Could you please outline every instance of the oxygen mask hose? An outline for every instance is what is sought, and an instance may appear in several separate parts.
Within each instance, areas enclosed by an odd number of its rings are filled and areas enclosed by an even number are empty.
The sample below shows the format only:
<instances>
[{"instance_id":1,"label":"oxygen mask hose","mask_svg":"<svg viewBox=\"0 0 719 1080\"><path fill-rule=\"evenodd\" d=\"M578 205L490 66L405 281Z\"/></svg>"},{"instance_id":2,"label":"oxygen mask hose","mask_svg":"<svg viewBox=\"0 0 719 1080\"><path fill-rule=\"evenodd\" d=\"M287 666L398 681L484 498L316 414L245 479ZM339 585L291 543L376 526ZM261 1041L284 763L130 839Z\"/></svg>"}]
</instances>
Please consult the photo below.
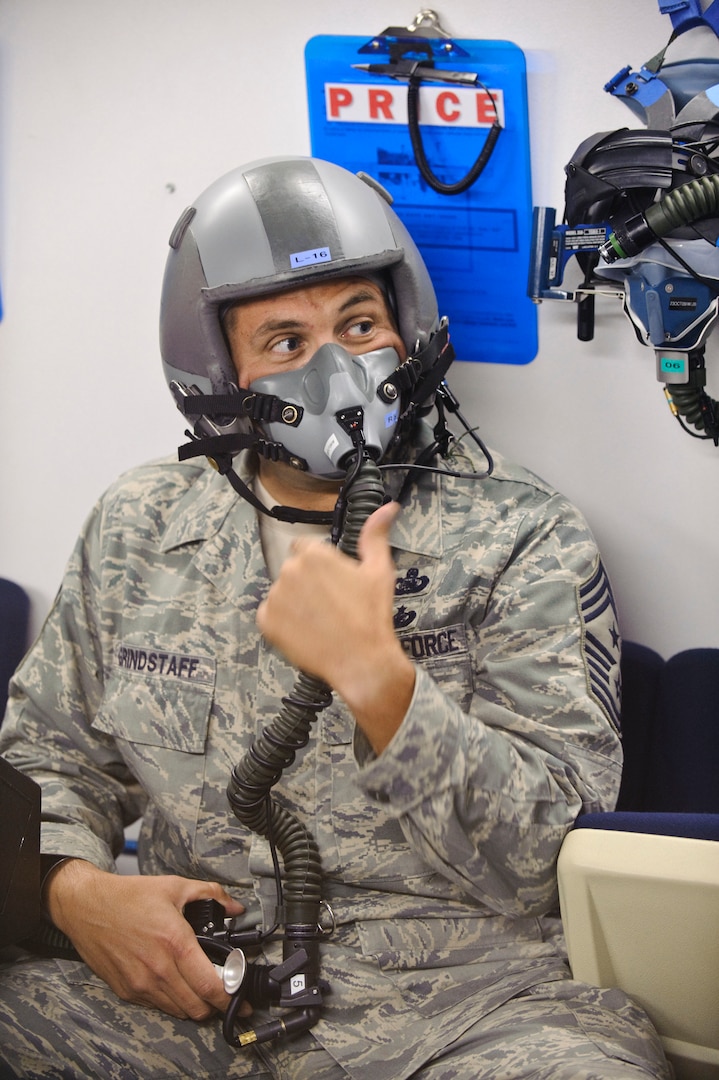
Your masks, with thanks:
<instances>
[{"instance_id":1,"label":"oxygen mask hose","mask_svg":"<svg viewBox=\"0 0 719 1080\"><path fill-rule=\"evenodd\" d=\"M706 374L703 348L689 352L688 356L689 376L687 384L675 384L665 387L664 392L672 412L684 430L693 437L713 441L715 446L719 446L719 403L709 396L704 389L706 382ZM697 430L692 431L688 428L687 423Z\"/></svg>"},{"instance_id":2,"label":"oxygen mask hose","mask_svg":"<svg viewBox=\"0 0 719 1080\"><path fill-rule=\"evenodd\" d=\"M267 839L282 857L284 876L282 891L278 891L278 915L285 927L284 956L285 963L303 949L309 959L304 971L307 988L316 990L318 963L318 942L322 932L320 926L322 870L320 854L314 837L296 815L272 799L271 791L283 773L294 761L297 751L308 743L312 725L321 711L332 702L332 692L324 681L305 672L299 672L291 693L282 700L282 707L276 718L264 728L243 758L233 769L227 791L228 800L237 819L255 833ZM384 490L379 469L372 459L363 453L359 464L354 454L338 502L346 506L338 549L356 559L359 534L366 518L384 502ZM268 1025L266 1035L261 1028L236 1039L224 1036L235 1045L273 1038L279 1033L276 1024ZM303 1009L304 1021L296 1017L292 1024L293 1030L308 1029L319 1019L319 1008L311 1004ZM280 1005L306 1005L310 998L303 1001L280 999Z\"/></svg>"},{"instance_id":3,"label":"oxygen mask hose","mask_svg":"<svg viewBox=\"0 0 719 1080\"><path fill-rule=\"evenodd\" d=\"M719 210L719 174L711 174L690 181L676 188L643 212L635 215L623 223L617 225L599 250L602 258L608 263L637 255L656 240L666 236L675 229L705 218L715 216Z\"/></svg>"}]
</instances>

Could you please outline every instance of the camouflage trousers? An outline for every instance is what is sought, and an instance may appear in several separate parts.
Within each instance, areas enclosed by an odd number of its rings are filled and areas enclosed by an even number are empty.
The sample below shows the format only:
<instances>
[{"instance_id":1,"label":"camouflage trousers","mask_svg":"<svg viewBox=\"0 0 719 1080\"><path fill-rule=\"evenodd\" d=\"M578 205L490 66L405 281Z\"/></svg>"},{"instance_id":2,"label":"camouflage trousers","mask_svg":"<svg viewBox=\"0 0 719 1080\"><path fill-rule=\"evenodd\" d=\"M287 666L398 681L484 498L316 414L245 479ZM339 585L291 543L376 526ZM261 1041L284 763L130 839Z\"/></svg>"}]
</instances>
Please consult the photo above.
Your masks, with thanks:
<instances>
[{"instance_id":1,"label":"camouflage trousers","mask_svg":"<svg viewBox=\"0 0 719 1080\"><path fill-rule=\"evenodd\" d=\"M310 1032L296 1038L236 1051L225 1043L218 1019L199 1024L122 1002L82 963L25 957L0 965L0 1078L54 1078L67 1080L175 1080L179 1078L232 1080L344 1080L353 1076L351 1061L339 1065ZM534 986L473 1024L457 1039L410 1074L420 1080L645 1080L648 1076L668 1080L672 1077L657 1037L643 1012L617 990L597 990L569 980ZM380 1063L376 1070L377 1080L390 1080L398 1075L395 1064L387 1074Z\"/></svg>"}]
</instances>

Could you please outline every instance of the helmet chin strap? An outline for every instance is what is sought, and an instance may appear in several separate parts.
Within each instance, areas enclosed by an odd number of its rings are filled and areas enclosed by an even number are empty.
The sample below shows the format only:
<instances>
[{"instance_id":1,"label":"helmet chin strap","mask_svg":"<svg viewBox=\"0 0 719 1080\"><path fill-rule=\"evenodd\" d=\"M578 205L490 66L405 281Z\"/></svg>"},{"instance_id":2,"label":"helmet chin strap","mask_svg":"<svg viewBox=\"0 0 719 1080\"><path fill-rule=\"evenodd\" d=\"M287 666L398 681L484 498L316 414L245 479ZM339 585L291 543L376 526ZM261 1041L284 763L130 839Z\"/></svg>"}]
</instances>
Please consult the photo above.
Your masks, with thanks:
<instances>
[{"instance_id":1,"label":"helmet chin strap","mask_svg":"<svg viewBox=\"0 0 719 1080\"><path fill-rule=\"evenodd\" d=\"M233 489L259 512L276 520L291 523L315 524L332 526L332 536L340 535L344 505L343 490L352 479L357 466L363 457L364 440L360 426L353 430L351 437L356 451L350 457L345 478L339 490L335 508L330 511L316 511L282 505L267 507L233 468L234 455L242 449L251 449L267 460L285 462L297 469L299 460L296 455L291 455L281 443L269 442L257 434L224 433L209 435L200 435L187 431L191 441L178 447L178 457L181 461L205 455L213 467L228 480ZM197 394L188 399L195 406L181 409L193 415L198 407L206 406L207 398ZM202 432L210 428L217 430L204 413L198 426Z\"/></svg>"},{"instance_id":2,"label":"helmet chin strap","mask_svg":"<svg viewBox=\"0 0 719 1080\"><path fill-rule=\"evenodd\" d=\"M276 505L270 508L264 505L247 484L242 480L233 467L234 454L243 449L251 449L270 460L294 461L281 444L269 443L257 435L224 434L207 437L191 436L191 441L178 448L178 457L181 461L204 455L213 467L222 475L226 477L235 491L259 512L283 522L332 525L334 517L333 511L311 511L293 507Z\"/></svg>"},{"instance_id":3,"label":"helmet chin strap","mask_svg":"<svg viewBox=\"0 0 719 1080\"><path fill-rule=\"evenodd\" d=\"M251 489L238 475L231 466L224 474L235 491L256 509L268 516L283 522L327 525L330 526L334 523L335 511L311 511L289 506L277 505L270 508L264 505Z\"/></svg>"},{"instance_id":4,"label":"helmet chin strap","mask_svg":"<svg viewBox=\"0 0 719 1080\"><path fill-rule=\"evenodd\" d=\"M346 472L339 488L335 505L332 511L312 511L295 507L276 505L270 508L266 507L247 484L238 475L233 468L227 469L225 474L234 490L261 512L280 521L292 523L318 524L331 526L331 538L333 543L337 544L342 533L347 506L347 496L358 475L363 462L371 456L366 453L362 428L357 426L352 432L351 438L354 445L354 452L347 457L345 464Z\"/></svg>"},{"instance_id":5,"label":"helmet chin strap","mask_svg":"<svg viewBox=\"0 0 719 1080\"><path fill-rule=\"evenodd\" d=\"M344 503L342 492L362 456L364 440L361 424L349 432L355 449L349 459L346 476L339 490L337 503L332 511L317 511L282 505L265 506L248 484L243 481L233 467L234 457L241 450L250 449L267 460L282 462L295 469L306 470L308 464L297 455L290 453L282 443L269 441L257 433L223 432L213 418L222 414L225 420L238 416L269 420L281 415L288 403L272 395L242 391L226 395L204 395L182 384L174 383L171 387L179 408L185 415L198 418L193 431L185 431L191 441L178 447L178 459L182 461L204 456L219 473L227 478L233 489L259 512L278 521L332 526L332 535L340 535ZM300 419L304 410L293 404L291 407Z\"/></svg>"}]
</instances>

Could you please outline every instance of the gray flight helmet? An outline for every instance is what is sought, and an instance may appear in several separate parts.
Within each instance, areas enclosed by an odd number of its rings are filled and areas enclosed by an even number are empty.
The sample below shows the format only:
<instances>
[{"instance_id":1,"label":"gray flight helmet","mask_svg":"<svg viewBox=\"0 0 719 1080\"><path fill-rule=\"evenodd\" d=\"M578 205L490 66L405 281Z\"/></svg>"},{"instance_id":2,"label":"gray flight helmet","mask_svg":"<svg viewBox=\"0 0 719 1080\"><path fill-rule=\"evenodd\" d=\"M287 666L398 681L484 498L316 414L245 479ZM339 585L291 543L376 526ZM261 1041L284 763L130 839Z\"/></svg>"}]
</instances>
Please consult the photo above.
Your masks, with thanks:
<instances>
[{"instance_id":1,"label":"gray flight helmet","mask_svg":"<svg viewBox=\"0 0 719 1080\"><path fill-rule=\"evenodd\" d=\"M374 180L319 159L293 156L261 159L235 169L218 179L183 213L172 232L163 283L160 320L160 345L166 380L196 386L202 394L227 394L237 387L237 377L221 325L221 311L240 300L266 296L334 278L377 275L387 280L400 335L410 356L425 346L439 325L436 295L424 261L403 223L390 206L391 196Z\"/></svg>"}]
</instances>

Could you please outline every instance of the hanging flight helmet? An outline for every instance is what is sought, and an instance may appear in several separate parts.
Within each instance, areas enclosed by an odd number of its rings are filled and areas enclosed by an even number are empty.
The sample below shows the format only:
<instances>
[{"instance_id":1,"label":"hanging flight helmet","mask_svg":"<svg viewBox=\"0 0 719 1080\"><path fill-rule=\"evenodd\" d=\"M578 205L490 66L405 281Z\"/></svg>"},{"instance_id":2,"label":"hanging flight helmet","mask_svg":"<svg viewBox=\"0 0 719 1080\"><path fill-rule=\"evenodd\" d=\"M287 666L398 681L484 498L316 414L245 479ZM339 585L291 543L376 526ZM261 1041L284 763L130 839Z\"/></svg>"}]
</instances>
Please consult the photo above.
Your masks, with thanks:
<instances>
[{"instance_id":1,"label":"hanging flight helmet","mask_svg":"<svg viewBox=\"0 0 719 1080\"><path fill-rule=\"evenodd\" d=\"M586 254L578 256L586 271L603 280L616 281L624 290L625 309L641 342L658 348L691 349L703 343L716 318L719 292L719 254L716 244L719 233L719 215L705 194L699 206L695 182L706 177L705 184L719 182L719 165L714 156L714 141L685 144L668 131L623 129L594 135L581 144L566 167L565 212L568 225L611 223L613 240L600 247L599 258ZM646 222L655 223L650 231Z\"/></svg>"},{"instance_id":2,"label":"hanging flight helmet","mask_svg":"<svg viewBox=\"0 0 719 1080\"><path fill-rule=\"evenodd\" d=\"M555 228L554 210L535 207L534 252L528 288L533 299L573 299L577 301L578 337L588 342L594 335L594 297L607 292L623 296L624 308L641 343L654 347L657 379L663 383L672 412L687 431L684 420L719 446L719 404L706 395L705 344L719 317L719 55L719 0L684 0L676 5L660 0L660 11L671 16L673 30L667 46L635 71L626 66L605 84L604 90L623 101L647 128L635 130L625 128L594 134L581 143L565 168L565 223ZM699 58L691 47L689 57L665 64L667 48L688 29L701 35L709 55ZM574 257L584 273L584 280L572 293L559 289L567 263Z\"/></svg>"},{"instance_id":3,"label":"hanging flight helmet","mask_svg":"<svg viewBox=\"0 0 719 1080\"><path fill-rule=\"evenodd\" d=\"M418 412L432 406L432 395L452 360L446 327L440 323L435 293L426 266L409 233L391 207L389 195L375 181L322 160L294 156L263 159L233 170L212 184L180 218L171 236L161 301L160 340L164 372L179 408L189 416L199 417L196 435L225 438L222 471L228 466L227 456L246 446L306 469L306 456L285 446L302 420L302 409L274 394L241 390L222 327L222 312L235 303L333 279L360 276L383 283L410 361L399 370L382 368L381 391L401 433ZM277 439L278 425L286 425L287 439ZM217 463L217 441L206 446Z\"/></svg>"}]
</instances>

